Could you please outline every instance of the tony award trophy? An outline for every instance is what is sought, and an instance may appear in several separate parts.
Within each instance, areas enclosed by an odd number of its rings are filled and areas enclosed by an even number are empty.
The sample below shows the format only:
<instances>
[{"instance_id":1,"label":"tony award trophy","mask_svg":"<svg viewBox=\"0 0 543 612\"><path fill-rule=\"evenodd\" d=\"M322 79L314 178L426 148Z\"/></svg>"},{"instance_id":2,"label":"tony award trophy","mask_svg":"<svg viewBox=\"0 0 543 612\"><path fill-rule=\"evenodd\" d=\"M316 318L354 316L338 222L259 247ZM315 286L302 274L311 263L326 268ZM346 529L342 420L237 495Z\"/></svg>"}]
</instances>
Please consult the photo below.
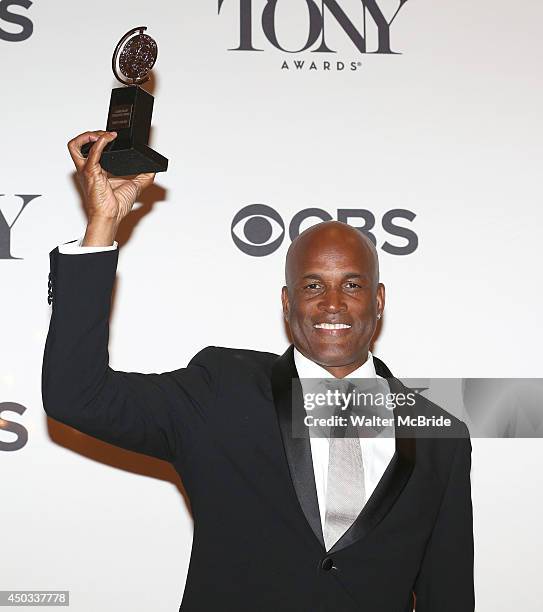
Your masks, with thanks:
<instances>
[{"instance_id":1,"label":"tony award trophy","mask_svg":"<svg viewBox=\"0 0 543 612\"><path fill-rule=\"evenodd\" d=\"M100 164L105 170L116 176L122 176L134 174L166 171L168 164L167 159L149 147L148 143L154 99L152 95L139 86L149 80L149 74L156 60L158 51L157 45L153 38L143 32L148 28L141 26L128 31L118 43L112 58L112 68L116 79L127 86L112 89L106 131L117 131L117 138L108 144L101 155ZM88 143L81 148L82 153L86 158L93 143Z\"/></svg>"}]
</instances>

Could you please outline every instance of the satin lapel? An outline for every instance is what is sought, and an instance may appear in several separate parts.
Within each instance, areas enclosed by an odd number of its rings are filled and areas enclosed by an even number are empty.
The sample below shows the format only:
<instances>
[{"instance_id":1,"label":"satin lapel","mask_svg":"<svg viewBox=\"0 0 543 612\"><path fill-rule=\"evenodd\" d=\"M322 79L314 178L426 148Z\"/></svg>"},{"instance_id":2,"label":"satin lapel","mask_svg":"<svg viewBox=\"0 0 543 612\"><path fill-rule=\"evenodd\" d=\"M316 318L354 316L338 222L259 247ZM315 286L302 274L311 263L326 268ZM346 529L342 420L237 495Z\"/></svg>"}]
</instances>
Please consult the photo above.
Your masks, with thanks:
<instances>
[{"instance_id":1,"label":"satin lapel","mask_svg":"<svg viewBox=\"0 0 543 612\"><path fill-rule=\"evenodd\" d=\"M416 453L415 438L398 437L398 427L396 429L395 452L380 481L359 515L351 526L333 546L327 553L332 554L354 543L367 535L388 514L410 477L415 463ZM377 374L387 379L392 392L400 392L403 388L400 382L392 377L391 373L383 362L374 357L374 363ZM394 410L395 419L398 411Z\"/></svg>"},{"instance_id":2,"label":"satin lapel","mask_svg":"<svg viewBox=\"0 0 543 612\"><path fill-rule=\"evenodd\" d=\"M294 361L293 345L291 345L283 355L277 358L272 369L272 390L285 452L293 485L301 508L314 534L324 548L324 540L321 525L312 458L308 428L299 426L305 416L302 391ZM298 426L296 430L305 432L305 437L294 438L292 434L293 419Z\"/></svg>"}]
</instances>

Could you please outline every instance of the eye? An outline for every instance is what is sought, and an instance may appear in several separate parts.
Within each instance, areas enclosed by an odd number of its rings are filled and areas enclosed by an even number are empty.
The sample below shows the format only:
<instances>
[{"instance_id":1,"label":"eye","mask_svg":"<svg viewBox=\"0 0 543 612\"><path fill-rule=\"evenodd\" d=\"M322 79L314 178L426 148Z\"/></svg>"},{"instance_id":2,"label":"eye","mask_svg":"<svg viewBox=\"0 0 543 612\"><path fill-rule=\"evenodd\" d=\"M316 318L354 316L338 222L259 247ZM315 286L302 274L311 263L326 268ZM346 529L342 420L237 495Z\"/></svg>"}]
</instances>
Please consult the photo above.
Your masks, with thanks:
<instances>
[{"instance_id":1,"label":"eye","mask_svg":"<svg viewBox=\"0 0 543 612\"><path fill-rule=\"evenodd\" d=\"M361 288L361 285L353 281L350 281L346 283L346 285L348 288L352 288L356 289L357 288Z\"/></svg>"},{"instance_id":2,"label":"eye","mask_svg":"<svg viewBox=\"0 0 543 612\"><path fill-rule=\"evenodd\" d=\"M285 233L284 224L281 218L275 210L265 205L254 204L246 207L237 213L232 222L231 233L234 242L244 253L255 256L263 256L271 254L281 245Z\"/></svg>"},{"instance_id":3,"label":"eye","mask_svg":"<svg viewBox=\"0 0 543 612\"><path fill-rule=\"evenodd\" d=\"M305 286L304 289L315 290L319 288L320 288L321 285L317 282L312 282Z\"/></svg>"}]
</instances>

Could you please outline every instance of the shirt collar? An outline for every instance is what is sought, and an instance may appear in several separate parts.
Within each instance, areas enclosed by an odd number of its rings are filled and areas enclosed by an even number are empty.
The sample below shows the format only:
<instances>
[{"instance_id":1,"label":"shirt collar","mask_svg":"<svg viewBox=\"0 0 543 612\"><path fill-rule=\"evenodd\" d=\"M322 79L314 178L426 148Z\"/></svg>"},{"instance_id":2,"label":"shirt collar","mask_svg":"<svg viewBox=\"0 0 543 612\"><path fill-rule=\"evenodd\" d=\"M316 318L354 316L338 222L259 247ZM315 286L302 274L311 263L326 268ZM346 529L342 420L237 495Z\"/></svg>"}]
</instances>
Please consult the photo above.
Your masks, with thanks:
<instances>
[{"instance_id":1,"label":"shirt collar","mask_svg":"<svg viewBox=\"0 0 543 612\"><path fill-rule=\"evenodd\" d=\"M335 378L332 374L318 364L309 359L305 356L294 346L294 362L300 379L309 378ZM361 366L346 376L345 378L376 378L376 374L373 359L372 353L368 350L368 358Z\"/></svg>"}]
</instances>

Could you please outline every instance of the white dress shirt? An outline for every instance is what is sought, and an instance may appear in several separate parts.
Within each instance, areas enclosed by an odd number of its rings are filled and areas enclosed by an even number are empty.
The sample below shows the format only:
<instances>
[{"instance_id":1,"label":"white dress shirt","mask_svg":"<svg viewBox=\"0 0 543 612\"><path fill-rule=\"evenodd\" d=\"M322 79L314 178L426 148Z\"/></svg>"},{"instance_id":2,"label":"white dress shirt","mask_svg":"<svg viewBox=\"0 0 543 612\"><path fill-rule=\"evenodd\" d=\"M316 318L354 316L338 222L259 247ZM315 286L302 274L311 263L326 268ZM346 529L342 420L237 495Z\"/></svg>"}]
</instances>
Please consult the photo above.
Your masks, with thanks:
<instances>
[{"instance_id":1,"label":"white dress shirt","mask_svg":"<svg viewBox=\"0 0 543 612\"><path fill-rule=\"evenodd\" d=\"M105 246L81 246L84 236L75 242L58 245L59 253L66 254L81 254L91 252L95 252L113 250L119 246L116 240L113 245Z\"/></svg>"},{"instance_id":2,"label":"white dress shirt","mask_svg":"<svg viewBox=\"0 0 543 612\"><path fill-rule=\"evenodd\" d=\"M366 498L368 500L382 477L395 452L395 440L393 436L360 439L364 469L364 475ZM326 491L329 454L329 438L310 437L310 443L321 523L324 528ZM294 353L294 359L299 378L334 378L332 374L314 362L310 360L295 348ZM113 250L119 246L116 240L112 246L81 246L83 237L75 242L59 245L59 253L73 255L94 252ZM372 354L368 351L368 358L365 363L356 370L349 374L346 378L361 378L376 377Z\"/></svg>"},{"instance_id":3,"label":"white dress shirt","mask_svg":"<svg viewBox=\"0 0 543 612\"><path fill-rule=\"evenodd\" d=\"M366 500L371 496L393 456L395 451L395 438L390 435L386 437L360 438L363 463ZM321 523L324 528L326 492L329 454L329 439L325 437L310 437L310 442ZM294 359L299 378L333 378L335 377L321 366L306 357L294 347ZM371 352L368 351L368 358L364 364L344 378L377 378Z\"/></svg>"}]
</instances>

